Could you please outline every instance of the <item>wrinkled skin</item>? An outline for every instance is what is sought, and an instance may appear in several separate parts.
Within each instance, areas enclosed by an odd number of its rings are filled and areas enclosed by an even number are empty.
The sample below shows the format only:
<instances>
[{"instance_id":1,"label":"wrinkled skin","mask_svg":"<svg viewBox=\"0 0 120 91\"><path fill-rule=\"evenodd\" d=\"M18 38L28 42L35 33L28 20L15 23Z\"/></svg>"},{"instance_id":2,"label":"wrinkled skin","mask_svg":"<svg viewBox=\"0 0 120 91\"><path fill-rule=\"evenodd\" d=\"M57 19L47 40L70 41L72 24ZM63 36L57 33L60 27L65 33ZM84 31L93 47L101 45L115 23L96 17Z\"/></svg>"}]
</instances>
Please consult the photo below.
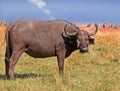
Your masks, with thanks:
<instances>
[{"instance_id":1,"label":"wrinkled skin","mask_svg":"<svg viewBox=\"0 0 120 91\"><path fill-rule=\"evenodd\" d=\"M22 19L24 20L18 20L9 26L6 33L6 44L5 61L5 69L6 77L12 79L14 79L14 70L15 66L21 55L24 52L33 57L38 58L44 58L48 57L57 56L57 58L59 70L60 75L63 75L64 71L64 60L67 56L68 58L72 52L78 49L83 53L88 51L88 45L90 44L94 44L94 39L90 37L97 33L97 25L95 25L96 29L94 32L90 33L84 30L78 30L80 29L76 26L68 22L64 21L57 21L59 20L53 21L45 21L47 22L40 21L28 20ZM10 72L10 76L9 74Z\"/></svg>"}]
</instances>

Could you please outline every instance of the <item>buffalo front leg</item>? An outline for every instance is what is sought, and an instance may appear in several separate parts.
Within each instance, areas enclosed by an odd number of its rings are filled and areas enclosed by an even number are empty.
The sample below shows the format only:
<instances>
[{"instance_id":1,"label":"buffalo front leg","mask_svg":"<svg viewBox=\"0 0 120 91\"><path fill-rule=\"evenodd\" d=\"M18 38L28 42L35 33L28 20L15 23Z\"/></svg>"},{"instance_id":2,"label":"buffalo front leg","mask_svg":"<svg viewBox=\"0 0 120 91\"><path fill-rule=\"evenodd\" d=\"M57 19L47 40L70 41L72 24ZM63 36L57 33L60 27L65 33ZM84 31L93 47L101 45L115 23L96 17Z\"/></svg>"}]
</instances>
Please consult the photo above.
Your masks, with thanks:
<instances>
[{"instance_id":1,"label":"buffalo front leg","mask_svg":"<svg viewBox=\"0 0 120 91\"><path fill-rule=\"evenodd\" d=\"M59 74L62 75L64 74L64 64L65 54L65 50L59 50L57 53L57 57L59 70Z\"/></svg>"},{"instance_id":2,"label":"buffalo front leg","mask_svg":"<svg viewBox=\"0 0 120 91\"><path fill-rule=\"evenodd\" d=\"M62 77L64 74L64 59L58 58L58 65L59 69L59 73Z\"/></svg>"}]
</instances>

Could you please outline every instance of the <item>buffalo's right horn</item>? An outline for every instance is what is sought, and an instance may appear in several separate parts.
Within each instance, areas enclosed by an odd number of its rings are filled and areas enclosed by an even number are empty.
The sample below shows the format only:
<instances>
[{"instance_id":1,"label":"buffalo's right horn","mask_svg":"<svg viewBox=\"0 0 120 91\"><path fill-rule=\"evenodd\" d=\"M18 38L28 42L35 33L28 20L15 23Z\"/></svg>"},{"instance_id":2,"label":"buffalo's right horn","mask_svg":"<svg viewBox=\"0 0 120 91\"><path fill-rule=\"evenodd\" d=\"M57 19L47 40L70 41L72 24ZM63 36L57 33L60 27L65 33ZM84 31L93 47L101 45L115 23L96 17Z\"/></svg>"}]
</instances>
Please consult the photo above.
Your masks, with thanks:
<instances>
[{"instance_id":1,"label":"buffalo's right horn","mask_svg":"<svg viewBox=\"0 0 120 91\"><path fill-rule=\"evenodd\" d=\"M69 36L73 36L77 34L77 31L75 31L72 33L71 33L70 33L66 31L70 29L71 31L72 32L72 28L66 24L64 28L64 30L65 34Z\"/></svg>"}]
</instances>

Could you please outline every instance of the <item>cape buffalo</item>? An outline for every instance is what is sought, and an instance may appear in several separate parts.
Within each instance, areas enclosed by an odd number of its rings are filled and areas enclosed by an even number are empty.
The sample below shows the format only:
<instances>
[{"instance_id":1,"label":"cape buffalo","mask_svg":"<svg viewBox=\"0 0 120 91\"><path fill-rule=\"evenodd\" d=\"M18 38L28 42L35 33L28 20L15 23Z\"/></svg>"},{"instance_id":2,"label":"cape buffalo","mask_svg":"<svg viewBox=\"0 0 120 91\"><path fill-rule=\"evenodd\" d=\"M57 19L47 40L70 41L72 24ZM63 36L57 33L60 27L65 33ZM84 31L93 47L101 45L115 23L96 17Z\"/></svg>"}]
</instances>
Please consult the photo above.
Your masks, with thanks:
<instances>
[{"instance_id":1,"label":"cape buffalo","mask_svg":"<svg viewBox=\"0 0 120 91\"><path fill-rule=\"evenodd\" d=\"M33 57L38 58L44 58L48 57L57 56L58 65L59 69L59 74L62 75L63 75L64 63L64 59L69 56L72 52L78 49L83 53L88 51L88 44L92 44L94 43L94 39L90 37L96 34L98 30L98 27L96 23L95 25L96 29L92 32L88 32L84 30L80 30L77 26L65 21L58 20L50 21L37 21L31 20L21 19L19 20L18 20L9 26L6 33L6 44L5 63L5 68L6 76L7 78L14 79L14 67L22 53L24 52ZM9 74L9 70L10 72L10 77Z\"/></svg>"}]
</instances>

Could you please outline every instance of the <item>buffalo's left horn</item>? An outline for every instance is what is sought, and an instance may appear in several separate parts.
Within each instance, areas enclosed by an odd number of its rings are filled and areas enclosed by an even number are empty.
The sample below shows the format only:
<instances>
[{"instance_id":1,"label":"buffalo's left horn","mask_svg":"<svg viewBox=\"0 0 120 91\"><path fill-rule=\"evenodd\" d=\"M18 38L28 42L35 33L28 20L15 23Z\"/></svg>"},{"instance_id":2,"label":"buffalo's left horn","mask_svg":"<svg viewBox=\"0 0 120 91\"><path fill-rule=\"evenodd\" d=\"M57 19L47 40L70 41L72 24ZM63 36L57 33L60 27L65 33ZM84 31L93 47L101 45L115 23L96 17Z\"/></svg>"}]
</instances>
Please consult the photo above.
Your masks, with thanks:
<instances>
[{"instance_id":1,"label":"buffalo's left horn","mask_svg":"<svg viewBox=\"0 0 120 91\"><path fill-rule=\"evenodd\" d=\"M77 32L70 33L66 31L71 27L66 24L64 28L64 30L65 34L69 36L73 36L77 34ZM69 27L68 29L66 28Z\"/></svg>"},{"instance_id":2,"label":"buffalo's left horn","mask_svg":"<svg viewBox=\"0 0 120 91\"><path fill-rule=\"evenodd\" d=\"M95 26L96 27L95 31L91 32L89 32L89 36L92 36L96 34L98 30L98 25L96 23Z\"/></svg>"}]
</instances>

